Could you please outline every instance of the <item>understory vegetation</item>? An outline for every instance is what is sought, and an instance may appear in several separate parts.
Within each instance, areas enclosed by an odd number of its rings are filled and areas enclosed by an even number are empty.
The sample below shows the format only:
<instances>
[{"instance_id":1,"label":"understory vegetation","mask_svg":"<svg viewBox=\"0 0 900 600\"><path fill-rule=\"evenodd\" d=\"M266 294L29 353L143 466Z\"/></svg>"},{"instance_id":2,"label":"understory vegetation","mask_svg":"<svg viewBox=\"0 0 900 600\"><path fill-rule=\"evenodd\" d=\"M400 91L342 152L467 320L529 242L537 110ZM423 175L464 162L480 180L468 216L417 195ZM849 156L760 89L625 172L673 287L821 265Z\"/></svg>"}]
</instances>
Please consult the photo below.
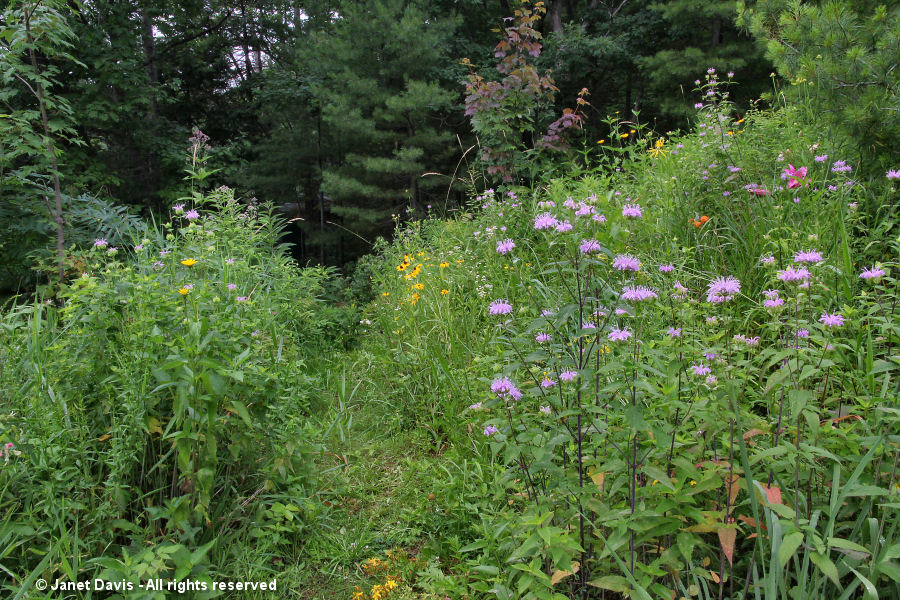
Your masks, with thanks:
<instances>
[{"instance_id":1,"label":"understory vegetation","mask_svg":"<svg viewBox=\"0 0 900 600\"><path fill-rule=\"evenodd\" d=\"M467 60L465 112L478 139L445 191L467 190L459 209L392 214L395 231L347 269L298 264L285 237L292 220L268 202L218 183L215 152L197 128L164 208L142 216L92 196L52 200L57 134L46 123L29 148L47 164L19 165L16 202L38 214L28 198L39 190L56 221L43 222L36 263L13 265L45 283L4 299L0 322L0 588L5 598L22 599L284 598L369 600L900 599L900 232L897 209L900 175L884 112L850 124L843 115L895 105L896 86L844 90L847 73L810 64L804 31L857 24L850 13L789 9L765 2L738 11L787 80L772 78L773 91L744 110L734 100L741 76L709 66L696 74L684 130L664 132L615 111L586 138L591 96L585 88L559 112L551 73L537 69L544 3L524 4L505 23L489 76ZM890 21L881 7L868 25L867 78L892 81ZM53 72L32 74L52 90ZM797 56L785 55L783 40L799 45ZM432 90L436 105L446 108L450 97ZM376 173L384 166L356 157Z\"/></svg>"}]
</instances>

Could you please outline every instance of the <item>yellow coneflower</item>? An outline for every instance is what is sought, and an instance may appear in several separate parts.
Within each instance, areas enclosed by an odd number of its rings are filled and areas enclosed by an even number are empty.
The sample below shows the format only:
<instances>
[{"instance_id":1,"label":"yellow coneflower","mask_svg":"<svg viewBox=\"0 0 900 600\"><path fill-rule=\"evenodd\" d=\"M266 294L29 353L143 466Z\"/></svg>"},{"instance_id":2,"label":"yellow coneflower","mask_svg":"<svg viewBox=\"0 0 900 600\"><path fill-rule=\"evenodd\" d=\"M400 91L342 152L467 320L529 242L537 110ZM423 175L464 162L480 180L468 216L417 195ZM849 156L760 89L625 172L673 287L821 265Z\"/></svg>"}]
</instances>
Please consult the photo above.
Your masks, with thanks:
<instances>
[{"instance_id":1,"label":"yellow coneflower","mask_svg":"<svg viewBox=\"0 0 900 600\"><path fill-rule=\"evenodd\" d=\"M383 296L381 297L386 297L390 295L390 292L385 292L381 294Z\"/></svg>"},{"instance_id":2,"label":"yellow coneflower","mask_svg":"<svg viewBox=\"0 0 900 600\"><path fill-rule=\"evenodd\" d=\"M186 265L184 266L190 267L196 264L197 264L198 261L194 259L186 259L181 261L181 264Z\"/></svg>"},{"instance_id":3,"label":"yellow coneflower","mask_svg":"<svg viewBox=\"0 0 900 600\"><path fill-rule=\"evenodd\" d=\"M450 293L448 289L442 289L440 293L442 294L440 295L446 295Z\"/></svg>"},{"instance_id":4,"label":"yellow coneflower","mask_svg":"<svg viewBox=\"0 0 900 600\"><path fill-rule=\"evenodd\" d=\"M413 288L417 290L423 290L424 288L424 284L420 283L417 283L413 285Z\"/></svg>"},{"instance_id":5,"label":"yellow coneflower","mask_svg":"<svg viewBox=\"0 0 900 600\"><path fill-rule=\"evenodd\" d=\"M621 138L627 138L629 135L629 133L624 133L619 136Z\"/></svg>"},{"instance_id":6,"label":"yellow coneflower","mask_svg":"<svg viewBox=\"0 0 900 600\"><path fill-rule=\"evenodd\" d=\"M450 263L448 262L441 262L439 265L440 268L444 268L448 267Z\"/></svg>"},{"instance_id":7,"label":"yellow coneflower","mask_svg":"<svg viewBox=\"0 0 900 600\"><path fill-rule=\"evenodd\" d=\"M190 289L185 287L183 287L178 290L178 293L182 295L182 296L186 296L189 293Z\"/></svg>"}]
</instances>

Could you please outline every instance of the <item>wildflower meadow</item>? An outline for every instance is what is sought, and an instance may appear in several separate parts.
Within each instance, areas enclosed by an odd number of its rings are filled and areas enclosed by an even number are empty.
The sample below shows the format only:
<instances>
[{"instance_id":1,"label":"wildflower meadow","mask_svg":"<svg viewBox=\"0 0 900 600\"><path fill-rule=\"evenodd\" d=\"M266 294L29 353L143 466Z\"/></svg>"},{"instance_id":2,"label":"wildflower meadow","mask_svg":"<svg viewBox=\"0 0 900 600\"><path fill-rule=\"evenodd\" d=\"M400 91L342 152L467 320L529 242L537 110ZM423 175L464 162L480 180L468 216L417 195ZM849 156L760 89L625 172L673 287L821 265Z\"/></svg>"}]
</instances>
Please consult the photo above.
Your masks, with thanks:
<instances>
[{"instance_id":1,"label":"wildflower meadow","mask_svg":"<svg viewBox=\"0 0 900 600\"><path fill-rule=\"evenodd\" d=\"M15 0L0 15L0 173L0 253L11 259L0 282L0 591L11 600L87 599L532 600L900 600L900 169L895 138L898 8L841 2L786 5L765 1L716 8L713 48L685 46L694 11L680 3L516 2L451 8L438 3L200 3L197 7ZM606 103L595 63L621 75L626 104ZM145 111L142 137L126 127L107 140L107 109L133 125L124 107ZM122 64L101 59L140 20L135 57L122 45ZM129 95L137 72L147 74L146 96ZM169 140L166 126L206 118ZM78 35L106 27L87 49ZM482 38L465 29L495 21ZM96 68L94 88L76 74ZM629 37L655 40L653 53Z\"/></svg>"}]
</instances>

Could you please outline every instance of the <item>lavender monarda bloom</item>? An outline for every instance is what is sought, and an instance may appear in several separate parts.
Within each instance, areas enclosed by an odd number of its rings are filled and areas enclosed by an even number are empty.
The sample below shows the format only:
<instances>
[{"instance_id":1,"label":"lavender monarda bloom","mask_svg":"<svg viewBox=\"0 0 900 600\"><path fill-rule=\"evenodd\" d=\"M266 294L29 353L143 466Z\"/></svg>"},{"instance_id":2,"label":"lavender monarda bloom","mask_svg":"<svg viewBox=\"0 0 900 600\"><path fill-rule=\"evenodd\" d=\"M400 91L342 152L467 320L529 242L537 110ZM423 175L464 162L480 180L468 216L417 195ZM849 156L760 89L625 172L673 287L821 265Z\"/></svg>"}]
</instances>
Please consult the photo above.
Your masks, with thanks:
<instances>
[{"instance_id":1,"label":"lavender monarda bloom","mask_svg":"<svg viewBox=\"0 0 900 600\"><path fill-rule=\"evenodd\" d=\"M575 380L577 377L577 371L568 370L562 372L559 376L560 380L567 382Z\"/></svg>"},{"instance_id":2,"label":"lavender monarda bloom","mask_svg":"<svg viewBox=\"0 0 900 600\"><path fill-rule=\"evenodd\" d=\"M691 369L694 376L703 376L710 375L711 371L710 367L702 363L699 365L692 365Z\"/></svg>"},{"instance_id":3,"label":"lavender monarda bloom","mask_svg":"<svg viewBox=\"0 0 900 600\"><path fill-rule=\"evenodd\" d=\"M622 209L622 216L626 217L635 218L642 218L642 209L640 205L636 204L625 204Z\"/></svg>"},{"instance_id":4,"label":"lavender monarda bloom","mask_svg":"<svg viewBox=\"0 0 900 600\"><path fill-rule=\"evenodd\" d=\"M612 264L613 268L620 271L632 271L637 272L640 268L640 262L635 258L626 254L620 254L615 257Z\"/></svg>"},{"instance_id":5,"label":"lavender monarda bloom","mask_svg":"<svg viewBox=\"0 0 900 600\"><path fill-rule=\"evenodd\" d=\"M844 325L844 318L841 314L837 313L830 314L826 312L821 315L819 321L823 323L826 327L833 328L839 327Z\"/></svg>"},{"instance_id":6,"label":"lavender monarda bloom","mask_svg":"<svg viewBox=\"0 0 900 600\"><path fill-rule=\"evenodd\" d=\"M803 282L808 280L810 276L809 270L804 267L797 269L793 267L789 266L785 270L779 271L777 276L779 280L787 282Z\"/></svg>"},{"instance_id":7,"label":"lavender monarda bloom","mask_svg":"<svg viewBox=\"0 0 900 600\"><path fill-rule=\"evenodd\" d=\"M556 381L553 380L548 377L544 377L541 382L541 387L548 389L553 387L556 385Z\"/></svg>"},{"instance_id":8,"label":"lavender monarda bloom","mask_svg":"<svg viewBox=\"0 0 900 600\"><path fill-rule=\"evenodd\" d=\"M491 303L489 307L489 315L504 315L508 314L512 312L512 305L507 301L502 299L498 299Z\"/></svg>"},{"instance_id":9,"label":"lavender monarda bloom","mask_svg":"<svg viewBox=\"0 0 900 600\"><path fill-rule=\"evenodd\" d=\"M623 289L621 296L622 299L629 302L638 302L658 298L656 292L651 289L644 286L630 286Z\"/></svg>"},{"instance_id":10,"label":"lavender monarda bloom","mask_svg":"<svg viewBox=\"0 0 900 600\"><path fill-rule=\"evenodd\" d=\"M720 277L711 282L708 287L707 296L707 302L714 303L726 302L732 300L736 294L740 293L741 285L739 280L731 276L726 277Z\"/></svg>"},{"instance_id":11,"label":"lavender monarda bloom","mask_svg":"<svg viewBox=\"0 0 900 600\"><path fill-rule=\"evenodd\" d=\"M543 213L535 217L534 222L534 229L539 230L551 229L556 227L559 223L557 219L550 213Z\"/></svg>"},{"instance_id":12,"label":"lavender monarda bloom","mask_svg":"<svg viewBox=\"0 0 900 600\"><path fill-rule=\"evenodd\" d=\"M515 242L511 239L505 239L497 243L496 251L501 254L506 254L511 251L515 248Z\"/></svg>"},{"instance_id":13,"label":"lavender monarda bloom","mask_svg":"<svg viewBox=\"0 0 900 600\"><path fill-rule=\"evenodd\" d=\"M662 272L666 273L670 272L674 270L674 265L670 263L668 264L663 264L658 267L659 271Z\"/></svg>"},{"instance_id":14,"label":"lavender monarda bloom","mask_svg":"<svg viewBox=\"0 0 900 600\"><path fill-rule=\"evenodd\" d=\"M682 329L681 328L677 328L669 327L665 333L671 337L681 337L682 333Z\"/></svg>"},{"instance_id":15,"label":"lavender monarda bloom","mask_svg":"<svg viewBox=\"0 0 900 600\"><path fill-rule=\"evenodd\" d=\"M546 343L552 341L552 337L549 333L541 332L536 335L535 340L540 343Z\"/></svg>"},{"instance_id":16,"label":"lavender monarda bloom","mask_svg":"<svg viewBox=\"0 0 900 600\"><path fill-rule=\"evenodd\" d=\"M601 248L600 244L597 240L593 239L582 240L580 247L580 252L583 254L587 254L600 252Z\"/></svg>"},{"instance_id":17,"label":"lavender monarda bloom","mask_svg":"<svg viewBox=\"0 0 900 600\"><path fill-rule=\"evenodd\" d=\"M515 400L519 400L522 396L522 393L508 377L503 377L493 381L491 387L491 391L499 397L509 396Z\"/></svg>"},{"instance_id":18,"label":"lavender monarda bloom","mask_svg":"<svg viewBox=\"0 0 900 600\"><path fill-rule=\"evenodd\" d=\"M568 221L564 221L562 222L558 222L555 227L556 232L563 233L571 231L573 228L572 224Z\"/></svg>"},{"instance_id":19,"label":"lavender monarda bloom","mask_svg":"<svg viewBox=\"0 0 900 600\"><path fill-rule=\"evenodd\" d=\"M886 274L885 270L881 268L877 268L873 266L872 268L866 269L863 270L859 277L865 280L878 280Z\"/></svg>"},{"instance_id":20,"label":"lavender monarda bloom","mask_svg":"<svg viewBox=\"0 0 900 600\"><path fill-rule=\"evenodd\" d=\"M823 257L820 252L812 250L808 250L806 251L800 251L795 254L793 259L795 263L802 263L817 264L823 262Z\"/></svg>"},{"instance_id":21,"label":"lavender monarda bloom","mask_svg":"<svg viewBox=\"0 0 900 600\"><path fill-rule=\"evenodd\" d=\"M608 340L615 342L621 341L625 341L632 337L632 333L626 329L620 329L616 328L616 329L611 330L608 336Z\"/></svg>"},{"instance_id":22,"label":"lavender monarda bloom","mask_svg":"<svg viewBox=\"0 0 900 600\"><path fill-rule=\"evenodd\" d=\"M483 431L483 432L486 437L490 437L499 432L499 429L495 426L491 425L487 425Z\"/></svg>"}]
</instances>

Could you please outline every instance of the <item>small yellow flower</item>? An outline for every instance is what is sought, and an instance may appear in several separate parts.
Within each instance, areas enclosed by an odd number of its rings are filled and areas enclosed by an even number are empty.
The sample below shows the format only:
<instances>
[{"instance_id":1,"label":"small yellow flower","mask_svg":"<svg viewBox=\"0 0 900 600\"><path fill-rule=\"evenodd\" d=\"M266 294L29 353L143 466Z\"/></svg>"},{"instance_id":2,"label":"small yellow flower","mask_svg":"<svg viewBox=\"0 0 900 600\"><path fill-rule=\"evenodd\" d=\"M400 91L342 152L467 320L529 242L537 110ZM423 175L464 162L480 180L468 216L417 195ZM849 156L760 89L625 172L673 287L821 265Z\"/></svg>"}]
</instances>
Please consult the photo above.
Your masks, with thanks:
<instances>
[{"instance_id":1,"label":"small yellow flower","mask_svg":"<svg viewBox=\"0 0 900 600\"><path fill-rule=\"evenodd\" d=\"M189 292L190 290L187 288L183 287L178 290L178 293L182 295L182 296L186 296Z\"/></svg>"},{"instance_id":2,"label":"small yellow flower","mask_svg":"<svg viewBox=\"0 0 900 600\"><path fill-rule=\"evenodd\" d=\"M413 285L413 288L417 290L423 290L424 288L424 284L420 283L417 283Z\"/></svg>"},{"instance_id":3,"label":"small yellow flower","mask_svg":"<svg viewBox=\"0 0 900 600\"><path fill-rule=\"evenodd\" d=\"M448 289L442 289L440 293L442 294L440 295L446 295L450 293Z\"/></svg>"},{"instance_id":4,"label":"small yellow flower","mask_svg":"<svg viewBox=\"0 0 900 600\"><path fill-rule=\"evenodd\" d=\"M441 262L439 265L440 268L444 268L448 267L450 263L448 262Z\"/></svg>"},{"instance_id":5,"label":"small yellow flower","mask_svg":"<svg viewBox=\"0 0 900 600\"><path fill-rule=\"evenodd\" d=\"M697 484L698 483L694 480L692 480L689 482L691 486L696 486Z\"/></svg>"},{"instance_id":6,"label":"small yellow flower","mask_svg":"<svg viewBox=\"0 0 900 600\"><path fill-rule=\"evenodd\" d=\"M605 139L601 139L596 143L601 144L605 143L606 140Z\"/></svg>"},{"instance_id":7,"label":"small yellow flower","mask_svg":"<svg viewBox=\"0 0 900 600\"><path fill-rule=\"evenodd\" d=\"M629 135L629 133L624 133L619 136L621 138L627 138Z\"/></svg>"},{"instance_id":8,"label":"small yellow flower","mask_svg":"<svg viewBox=\"0 0 900 600\"><path fill-rule=\"evenodd\" d=\"M385 292L381 294L383 296L381 297L386 297L390 295L390 292Z\"/></svg>"},{"instance_id":9,"label":"small yellow flower","mask_svg":"<svg viewBox=\"0 0 900 600\"><path fill-rule=\"evenodd\" d=\"M181 261L181 264L186 265L184 266L190 267L196 264L197 264L198 261L194 259L186 259Z\"/></svg>"},{"instance_id":10,"label":"small yellow flower","mask_svg":"<svg viewBox=\"0 0 900 600\"><path fill-rule=\"evenodd\" d=\"M417 256L424 256L425 252L419 252L418 251Z\"/></svg>"},{"instance_id":11,"label":"small yellow flower","mask_svg":"<svg viewBox=\"0 0 900 600\"><path fill-rule=\"evenodd\" d=\"M734 135L734 132L733 131L729 131L728 130L727 135L732 136Z\"/></svg>"},{"instance_id":12,"label":"small yellow flower","mask_svg":"<svg viewBox=\"0 0 900 600\"><path fill-rule=\"evenodd\" d=\"M411 296L410 301L411 303L415 305L418 301L420 298L420 296L416 293L415 293Z\"/></svg>"},{"instance_id":13,"label":"small yellow flower","mask_svg":"<svg viewBox=\"0 0 900 600\"><path fill-rule=\"evenodd\" d=\"M396 267L397 271L402 271L406 269L409 266L408 263L402 263Z\"/></svg>"},{"instance_id":14,"label":"small yellow flower","mask_svg":"<svg viewBox=\"0 0 900 600\"><path fill-rule=\"evenodd\" d=\"M393 589L397 587L397 582L394 580L389 578L384 585L389 589Z\"/></svg>"}]
</instances>

